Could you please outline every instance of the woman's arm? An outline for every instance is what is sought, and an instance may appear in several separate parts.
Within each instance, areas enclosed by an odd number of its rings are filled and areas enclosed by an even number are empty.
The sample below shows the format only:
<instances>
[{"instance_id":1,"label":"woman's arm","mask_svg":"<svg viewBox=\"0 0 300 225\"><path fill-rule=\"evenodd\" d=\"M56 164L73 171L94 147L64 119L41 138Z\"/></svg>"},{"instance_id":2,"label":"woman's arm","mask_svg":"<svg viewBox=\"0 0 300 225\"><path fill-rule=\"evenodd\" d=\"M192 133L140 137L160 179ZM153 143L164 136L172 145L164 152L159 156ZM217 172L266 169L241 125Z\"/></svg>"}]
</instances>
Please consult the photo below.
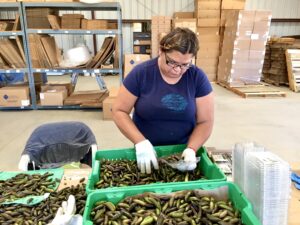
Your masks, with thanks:
<instances>
[{"instance_id":1,"label":"woman's arm","mask_svg":"<svg viewBox=\"0 0 300 225\"><path fill-rule=\"evenodd\" d=\"M133 122L129 114L133 108L135 103L137 99L137 97L131 93L122 85L119 91L119 92L112 109L113 119L116 124L122 133L131 141L135 144L136 144L146 139L143 135L138 129Z\"/></svg>"},{"instance_id":2,"label":"woman's arm","mask_svg":"<svg viewBox=\"0 0 300 225\"><path fill-rule=\"evenodd\" d=\"M214 96L212 92L211 93L203 97L196 98L196 115L197 123L188 141L187 146L195 150L198 150L207 140L211 134L213 128L214 118Z\"/></svg>"}]
</instances>

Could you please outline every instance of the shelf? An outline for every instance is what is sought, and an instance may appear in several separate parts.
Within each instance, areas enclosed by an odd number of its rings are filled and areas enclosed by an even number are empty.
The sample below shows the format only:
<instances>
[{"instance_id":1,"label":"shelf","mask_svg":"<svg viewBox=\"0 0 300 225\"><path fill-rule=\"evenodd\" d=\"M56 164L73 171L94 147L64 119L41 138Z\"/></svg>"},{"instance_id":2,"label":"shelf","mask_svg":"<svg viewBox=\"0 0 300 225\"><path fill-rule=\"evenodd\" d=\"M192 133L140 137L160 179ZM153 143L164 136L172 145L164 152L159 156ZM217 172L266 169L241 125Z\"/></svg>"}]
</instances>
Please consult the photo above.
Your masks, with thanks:
<instances>
[{"instance_id":1,"label":"shelf","mask_svg":"<svg viewBox=\"0 0 300 225\"><path fill-rule=\"evenodd\" d=\"M19 35L19 36L23 35L23 32L19 31L0 31L0 36L14 36Z\"/></svg>"},{"instance_id":2,"label":"shelf","mask_svg":"<svg viewBox=\"0 0 300 225\"><path fill-rule=\"evenodd\" d=\"M24 7L38 7L49 8L47 7L55 8L59 8L65 10L92 10L101 9L101 11L116 11L121 10L121 7L119 3L117 2L103 2L94 4L90 4L71 2L64 3L56 2L40 2L42 3L34 2L24 2L22 3Z\"/></svg>"},{"instance_id":3,"label":"shelf","mask_svg":"<svg viewBox=\"0 0 300 225\"><path fill-rule=\"evenodd\" d=\"M29 29L28 28L27 33L40 34L74 34L79 35L77 34L88 35L98 34L105 35L119 34L121 33L117 30L85 30L77 29L71 30L73 29L67 30L63 30L43 29Z\"/></svg>"},{"instance_id":4,"label":"shelf","mask_svg":"<svg viewBox=\"0 0 300 225\"><path fill-rule=\"evenodd\" d=\"M31 110L34 108L32 106L20 107L1 107L0 105L0 109L3 110Z\"/></svg>"},{"instance_id":5,"label":"shelf","mask_svg":"<svg viewBox=\"0 0 300 225\"><path fill-rule=\"evenodd\" d=\"M34 68L33 67L32 72L36 73L39 72L53 72L70 73L117 73L121 70L117 69L57 69L39 68Z\"/></svg>"},{"instance_id":6,"label":"shelf","mask_svg":"<svg viewBox=\"0 0 300 225\"><path fill-rule=\"evenodd\" d=\"M4 9L8 10L12 10L12 8L18 8L20 5L20 3L14 2L9 3L11 2L1 2L1 8Z\"/></svg>"},{"instance_id":7,"label":"shelf","mask_svg":"<svg viewBox=\"0 0 300 225\"><path fill-rule=\"evenodd\" d=\"M122 80L122 64L123 49L122 26L122 13L120 3L116 2L105 2L92 4L88 4L76 2L17 2L13 3L0 3L0 10L11 11L16 11L20 16L20 28L16 31L0 31L0 37L7 37L16 36L17 44L20 45L19 37L21 37L23 42L26 68L19 68L15 69L11 68L7 69L0 69L0 73L28 73L28 85L30 92L30 98L31 105L26 107L0 107L1 110L41 109L97 109L102 108L97 104L94 106L67 105L59 106L42 106L36 97L36 87L34 81L34 73L66 73L71 74L71 84L75 87L79 74L84 73L92 73L96 74L95 79L101 90L107 90L106 85L100 74L107 74L111 73L115 74L119 74L121 84ZM46 43L47 48L53 56L51 49L53 49L51 40L48 40L42 43L40 38L36 40L31 38L31 34L49 34L47 35L42 35L53 40L55 35L78 35L81 39L83 35L89 35L93 36L93 43L95 56L99 57L103 55L108 58L108 52L104 52L107 54L97 55L98 51L95 44L98 36L102 36L106 38L112 38L107 36L113 36L117 40L118 46L115 54L118 54L119 63L114 65L115 68L104 69L100 68L57 68L53 67L58 65L56 61L54 65L50 60L50 56L46 55L48 59L47 63L34 64L35 60L44 59L40 57L46 53L45 48L42 54L34 49L33 51L29 48L31 43L35 44L41 42L42 44ZM51 8L55 11L73 11L73 13L79 13L83 14L83 11L89 11L93 18L94 12L109 11L114 11L116 14L117 29L95 30L71 29L61 29L57 30L49 29L27 29L28 23L27 18L30 8L39 11L38 8ZM64 40L60 40L68 42L69 37L63 36ZM111 21L112 15L108 13L107 19ZM54 68L32 68L35 67L44 67L48 66ZM111 51L112 47L111 43L107 48ZM89 67L98 66L94 64ZM73 47L71 42L69 47ZM83 38L90 38L86 36Z\"/></svg>"},{"instance_id":8,"label":"shelf","mask_svg":"<svg viewBox=\"0 0 300 225\"><path fill-rule=\"evenodd\" d=\"M30 71L26 68L20 68L16 69L10 68L12 69L0 69L0 73L16 73L27 72Z\"/></svg>"},{"instance_id":9,"label":"shelf","mask_svg":"<svg viewBox=\"0 0 300 225\"><path fill-rule=\"evenodd\" d=\"M37 109L98 109L101 107L88 107L86 106L82 107L79 105L71 105L55 106L47 106L37 105Z\"/></svg>"}]
</instances>

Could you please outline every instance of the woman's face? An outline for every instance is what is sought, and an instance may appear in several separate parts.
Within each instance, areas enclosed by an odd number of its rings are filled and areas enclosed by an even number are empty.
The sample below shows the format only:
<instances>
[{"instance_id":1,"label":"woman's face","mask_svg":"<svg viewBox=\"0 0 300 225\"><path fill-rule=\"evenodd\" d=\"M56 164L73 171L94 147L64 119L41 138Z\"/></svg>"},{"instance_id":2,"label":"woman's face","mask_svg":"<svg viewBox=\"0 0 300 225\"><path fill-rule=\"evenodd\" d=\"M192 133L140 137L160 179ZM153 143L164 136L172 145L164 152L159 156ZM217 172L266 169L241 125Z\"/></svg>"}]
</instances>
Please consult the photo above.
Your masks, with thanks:
<instances>
[{"instance_id":1,"label":"woman's face","mask_svg":"<svg viewBox=\"0 0 300 225\"><path fill-rule=\"evenodd\" d=\"M167 53L165 52L161 52L160 55L161 59L160 68L164 76L166 76L170 78L178 78L182 76L191 65L193 56L192 54L183 54L178 51L172 51Z\"/></svg>"}]
</instances>

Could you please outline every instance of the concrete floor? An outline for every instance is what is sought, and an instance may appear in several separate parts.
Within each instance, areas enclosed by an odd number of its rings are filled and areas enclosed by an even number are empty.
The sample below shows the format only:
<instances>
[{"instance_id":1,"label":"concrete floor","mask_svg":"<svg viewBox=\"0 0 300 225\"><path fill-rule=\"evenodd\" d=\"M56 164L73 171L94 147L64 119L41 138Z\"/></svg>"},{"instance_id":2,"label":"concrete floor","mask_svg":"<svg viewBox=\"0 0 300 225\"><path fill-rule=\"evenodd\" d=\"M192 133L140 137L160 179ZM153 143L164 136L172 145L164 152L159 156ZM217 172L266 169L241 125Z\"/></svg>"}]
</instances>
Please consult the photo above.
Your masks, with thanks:
<instances>
[{"instance_id":1,"label":"concrete floor","mask_svg":"<svg viewBox=\"0 0 300 225\"><path fill-rule=\"evenodd\" d=\"M300 134L299 130L300 118L300 94L294 93L287 88L278 88L287 93L287 97L265 98L251 98L245 99L217 85L213 84L215 95L215 123L212 135L205 145L219 149L230 149L236 142L249 141L254 141L280 156L284 159L290 162L300 162ZM122 148L133 146L120 132L112 121L106 121L102 119L102 111L98 110L31 110L29 111L1 111L0 114L0 157L1 159L0 170L16 170L19 159L27 140L34 129L44 123L64 121L80 121L85 123L91 128L95 135L100 149ZM95 79L91 77L80 77L77 89L86 90L97 89L97 85ZM114 76L107 76L103 78L109 88L119 83L118 77ZM53 77L52 79L56 80L65 79L65 77Z\"/></svg>"}]
</instances>

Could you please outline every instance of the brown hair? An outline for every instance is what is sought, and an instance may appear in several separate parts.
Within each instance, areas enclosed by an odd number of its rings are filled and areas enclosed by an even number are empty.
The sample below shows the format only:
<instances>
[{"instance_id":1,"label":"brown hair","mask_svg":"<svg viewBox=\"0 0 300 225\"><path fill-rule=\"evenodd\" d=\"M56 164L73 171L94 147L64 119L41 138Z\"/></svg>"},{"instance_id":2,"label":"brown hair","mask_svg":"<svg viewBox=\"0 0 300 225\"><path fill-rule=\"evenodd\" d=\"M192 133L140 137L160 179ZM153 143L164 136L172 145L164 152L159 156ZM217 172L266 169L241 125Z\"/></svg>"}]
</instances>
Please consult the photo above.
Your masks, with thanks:
<instances>
[{"instance_id":1,"label":"brown hair","mask_svg":"<svg viewBox=\"0 0 300 225\"><path fill-rule=\"evenodd\" d=\"M199 50L199 43L196 35L194 32L187 28L175 28L175 29L163 37L160 42L160 48L162 52L169 52L174 51L172 50L178 51L183 54L193 54L194 57L196 55L198 50Z\"/></svg>"}]
</instances>

